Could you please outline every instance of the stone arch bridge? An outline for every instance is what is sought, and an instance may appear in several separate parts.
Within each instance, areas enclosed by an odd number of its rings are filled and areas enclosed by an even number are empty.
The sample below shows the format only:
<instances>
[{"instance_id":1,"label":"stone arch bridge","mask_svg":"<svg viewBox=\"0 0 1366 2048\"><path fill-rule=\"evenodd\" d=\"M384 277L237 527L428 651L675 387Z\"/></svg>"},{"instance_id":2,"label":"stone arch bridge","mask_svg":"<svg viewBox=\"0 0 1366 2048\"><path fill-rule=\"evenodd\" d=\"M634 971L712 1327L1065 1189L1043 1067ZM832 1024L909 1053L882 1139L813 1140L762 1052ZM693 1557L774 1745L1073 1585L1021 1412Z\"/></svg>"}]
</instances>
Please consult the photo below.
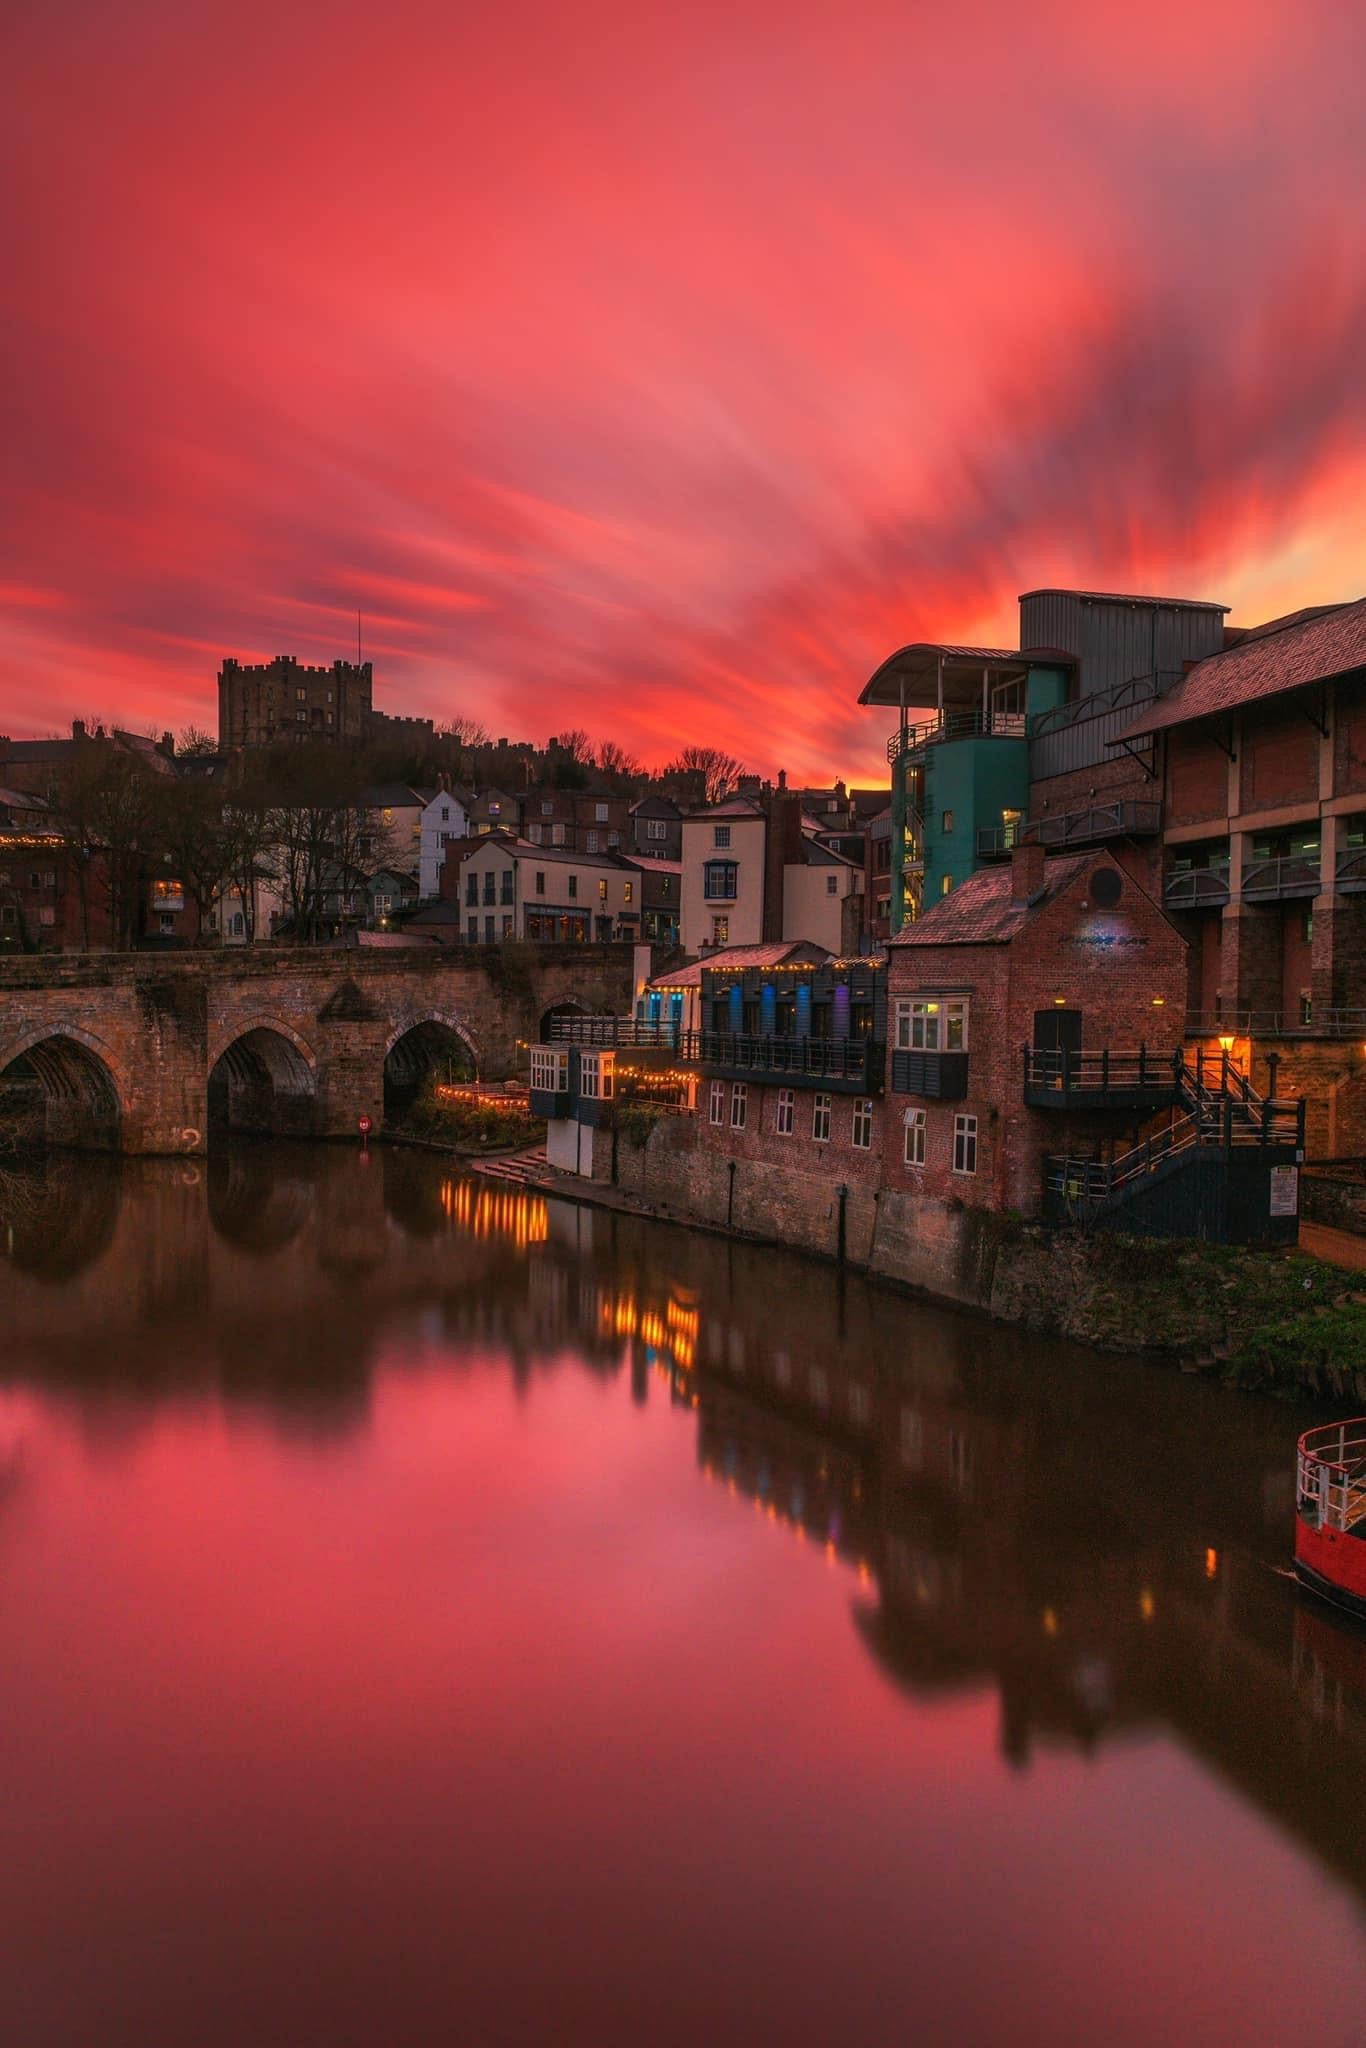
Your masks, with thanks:
<instances>
[{"instance_id":1,"label":"stone arch bridge","mask_svg":"<svg viewBox=\"0 0 1366 2048\"><path fill-rule=\"evenodd\" d=\"M195 1154L208 1150L212 1132L234 1127L327 1136L354 1132L362 1114L376 1127L448 1059L486 1079L518 1073L548 1011L569 1007L620 1014L629 1010L638 963L629 944L523 947L303 949L266 946L198 954L54 955L0 960L0 1127L42 1128L50 1142L134 1153Z\"/></svg>"}]
</instances>

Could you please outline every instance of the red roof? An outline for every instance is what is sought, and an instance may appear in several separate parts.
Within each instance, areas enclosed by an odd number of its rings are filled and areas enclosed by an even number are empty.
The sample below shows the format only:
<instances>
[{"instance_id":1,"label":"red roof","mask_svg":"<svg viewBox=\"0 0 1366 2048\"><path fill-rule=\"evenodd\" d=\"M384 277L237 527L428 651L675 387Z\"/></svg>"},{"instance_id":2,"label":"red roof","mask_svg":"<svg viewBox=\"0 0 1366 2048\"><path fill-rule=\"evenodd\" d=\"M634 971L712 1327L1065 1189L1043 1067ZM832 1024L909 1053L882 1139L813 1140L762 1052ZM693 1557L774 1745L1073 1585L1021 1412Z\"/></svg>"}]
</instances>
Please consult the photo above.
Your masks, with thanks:
<instances>
[{"instance_id":1,"label":"red roof","mask_svg":"<svg viewBox=\"0 0 1366 2048\"><path fill-rule=\"evenodd\" d=\"M889 941L891 947L1009 943L1038 908L1055 897L1080 871L1102 856L1097 852L1046 859L1042 892L1028 903L1012 896L1012 868L1006 865L980 869Z\"/></svg>"},{"instance_id":2,"label":"red roof","mask_svg":"<svg viewBox=\"0 0 1366 2048\"><path fill-rule=\"evenodd\" d=\"M831 957L827 950L815 942L787 941L724 949L708 954L677 969L667 971L652 979L648 986L672 989L699 986L702 969L717 968L731 970L819 963Z\"/></svg>"},{"instance_id":3,"label":"red roof","mask_svg":"<svg viewBox=\"0 0 1366 2048\"><path fill-rule=\"evenodd\" d=\"M1366 603L1365 599L1310 615L1293 615L1282 625L1255 630L1237 644L1194 665L1168 695L1154 702L1119 738L1125 742L1166 728L1217 715L1366 666Z\"/></svg>"}]
</instances>

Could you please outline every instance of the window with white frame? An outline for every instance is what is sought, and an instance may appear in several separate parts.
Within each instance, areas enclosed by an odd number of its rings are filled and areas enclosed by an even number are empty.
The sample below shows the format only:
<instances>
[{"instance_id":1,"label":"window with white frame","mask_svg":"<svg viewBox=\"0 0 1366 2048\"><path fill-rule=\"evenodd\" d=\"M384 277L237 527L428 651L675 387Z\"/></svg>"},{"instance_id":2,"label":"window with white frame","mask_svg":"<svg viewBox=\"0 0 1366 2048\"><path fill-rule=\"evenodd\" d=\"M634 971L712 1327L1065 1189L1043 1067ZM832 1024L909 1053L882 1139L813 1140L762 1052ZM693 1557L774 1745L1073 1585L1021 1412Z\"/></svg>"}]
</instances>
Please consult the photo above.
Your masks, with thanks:
<instances>
[{"instance_id":1,"label":"window with white frame","mask_svg":"<svg viewBox=\"0 0 1366 2048\"><path fill-rule=\"evenodd\" d=\"M953 1172L966 1175L975 1174L977 1169L977 1142L978 1120L973 1115L957 1114L954 1121Z\"/></svg>"},{"instance_id":2,"label":"window with white frame","mask_svg":"<svg viewBox=\"0 0 1366 2048\"><path fill-rule=\"evenodd\" d=\"M596 854L599 850L599 834L594 830L587 830L585 837L585 851Z\"/></svg>"},{"instance_id":3,"label":"window with white frame","mask_svg":"<svg viewBox=\"0 0 1366 2048\"><path fill-rule=\"evenodd\" d=\"M530 1058L530 1086L534 1091L561 1092L568 1090L568 1048L533 1047Z\"/></svg>"},{"instance_id":4,"label":"window with white frame","mask_svg":"<svg viewBox=\"0 0 1366 2048\"><path fill-rule=\"evenodd\" d=\"M777 1094L775 1117L775 1134L784 1136L793 1134L794 1124L795 1090L789 1088L781 1088Z\"/></svg>"},{"instance_id":5,"label":"window with white frame","mask_svg":"<svg viewBox=\"0 0 1366 2048\"><path fill-rule=\"evenodd\" d=\"M721 915L714 915L712 919L712 945L717 946L726 946L729 941L729 920L727 916Z\"/></svg>"},{"instance_id":6,"label":"window with white frame","mask_svg":"<svg viewBox=\"0 0 1366 2048\"><path fill-rule=\"evenodd\" d=\"M731 1128L738 1131L744 1129L746 1124L748 1087L746 1083L737 1083L732 1086L731 1101L731 1114L730 1118Z\"/></svg>"},{"instance_id":7,"label":"window with white frame","mask_svg":"<svg viewBox=\"0 0 1366 2048\"><path fill-rule=\"evenodd\" d=\"M709 1097L709 1121L714 1126L721 1126L724 1121L724 1103L725 1091L724 1084L719 1081L713 1081L710 1086Z\"/></svg>"},{"instance_id":8,"label":"window with white frame","mask_svg":"<svg viewBox=\"0 0 1366 2048\"><path fill-rule=\"evenodd\" d=\"M647 840L662 841L667 838L667 821L660 819L648 819L645 825L645 835Z\"/></svg>"},{"instance_id":9,"label":"window with white frame","mask_svg":"<svg viewBox=\"0 0 1366 2048\"><path fill-rule=\"evenodd\" d=\"M905 1112L904 1125L904 1159L908 1166L923 1167L926 1159L926 1112L922 1109L910 1109Z\"/></svg>"},{"instance_id":10,"label":"window with white frame","mask_svg":"<svg viewBox=\"0 0 1366 2048\"><path fill-rule=\"evenodd\" d=\"M608 1101L612 1099L614 1092L614 1054L610 1052L585 1052L580 1054L580 1094L584 1099Z\"/></svg>"},{"instance_id":11,"label":"window with white frame","mask_svg":"<svg viewBox=\"0 0 1366 2048\"><path fill-rule=\"evenodd\" d=\"M838 873L830 873L826 879L826 890L828 895L833 896L837 895L838 891Z\"/></svg>"},{"instance_id":12,"label":"window with white frame","mask_svg":"<svg viewBox=\"0 0 1366 2048\"><path fill-rule=\"evenodd\" d=\"M897 1050L966 1051L968 1044L968 1000L929 997L897 998L895 1009L895 1046Z\"/></svg>"},{"instance_id":13,"label":"window with white frame","mask_svg":"<svg viewBox=\"0 0 1366 2048\"><path fill-rule=\"evenodd\" d=\"M852 1120L851 1143L855 1149L870 1149L872 1140L873 1106L871 1099L861 1098L854 1102Z\"/></svg>"},{"instance_id":14,"label":"window with white frame","mask_svg":"<svg viewBox=\"0 0 1366 2048\"><path fill-rule=\"evenodd\" d=\"M704 894L707 900L735 900L738 892L738 864L732 861L710 861L704 864Z\"/></svg>"},{"instance_id":15,"label":"window with white frame","mask_svg":"<svg viewBox=\"0 0 1366 2048\"><path fill-rule=\"evenodd\" d=\"M731 827L727 825L716 825L713 829L713 845L719 849L728 849L731 844Z\"/></svg>"},{"instance_id":16,"label":"window with white frame","mask_svg":"<svg viewBox=\"0 0 1366 2048\"><path fill-rule=\"evenodd\" d=\"M817 1092L813 1098L812 1127L812 1139L818 1142L826 1142L830 1139L832 1098L829 1093Z\"/></svg>"},{"instance_id":17,"label":"window with white frame","mask_svg":"<svg viewBox=\"0 0 1366 2048\"><path fill-rule=\"evenodd\" d=\"M604 823L608 821L609 815L609 805L604 802L595 803L594 815L597 822Z\"/></svg>"}]
</instances>

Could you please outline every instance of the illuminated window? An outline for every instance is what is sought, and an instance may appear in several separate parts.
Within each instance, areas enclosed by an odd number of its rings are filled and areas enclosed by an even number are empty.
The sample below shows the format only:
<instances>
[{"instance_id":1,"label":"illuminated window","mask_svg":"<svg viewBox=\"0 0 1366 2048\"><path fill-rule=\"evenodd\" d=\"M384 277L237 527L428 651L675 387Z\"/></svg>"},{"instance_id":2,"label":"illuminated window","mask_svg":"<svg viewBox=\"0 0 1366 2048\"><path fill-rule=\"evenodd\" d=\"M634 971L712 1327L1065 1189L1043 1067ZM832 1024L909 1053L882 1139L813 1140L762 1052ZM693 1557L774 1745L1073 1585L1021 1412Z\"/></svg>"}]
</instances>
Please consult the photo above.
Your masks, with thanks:
<instances>
[{"instance_id":1,"label":"illuminated window","mask_svg":"<svg viewBox=\"0 0 1366 2048\"><path fill-rule=\"evenodd\" d=\"M712 918L712 942L714 946L725 946L729 941L729 921L727 916L717 915Z\"/></svg>"},{"instance_id":2,"label":"illuminated window","mask_svg":"<svg viewBox=\"0 0 1366 2048\"><path fill-rule=\"evenodd\" d=\"M530 1070L530 1085L532 1089L558 1093L568 1089L568 1049L536 1047L531 1050Z\"/></svg>"},{"instance_id":3,"label":"illuminated window","mask_svg":"<svg viewBox=\"0 0 1366 2048\"><path fill-rule=\"evenodd\" d=\"M795 1091L789 1087L778 1090L775 1117L775 1134L780 1135L792 1135L794 1126Z\"/></svg>"},{"instance_id":4,"label":"illuminated window","mask_svg":"<svg viewBox=\"0 0 1366 2048\"><path fill-rule=\"evenodd\" d=\"M633 903L633 883L630 881L626 881L623 886L623 900L627 904Z\"/></svg>"},{"instance_id":5,"label":"illuminated window","mask_svg":"<svg viewBox=\"0 0 1366 2048\"><path fill-rule=\"evenodd\" d=\"M831 1095L821 1092L813 1097L812 1138L818 1142L826 1142L830 1139L831 1121Z\"/></svg>"},{"instance_id":6,"label":"illuminated window","mask_svg":"<svg viewBox=\"0 0 1366 2048\"><path fill-rule=\"evenodd\" d=\"M854 1102L853 1110L851 1139L852 1145L858 1149L871 1149L873 1118L873 1105L871 1099L859 1099Z\"/></svg>"},{"instance_id":7,"label":"illuminated window","mask_svg":"<svg viewBox=\"0 0 1366 2048\"><path fill-rule=\"evenodd\" d=\"M954 814L952 810L945 810L942 814L942 832L950 835L954 829Z\"/></svg>"},{"instance_id":8,"label":"illuminated window","mask_svg":"<svg viewBox=\"0 0 1366 2048\"><path fill-rule=\"evenodd\" d=\"M968 1047L968 1004L966 1000L924 999L901 998L896 1001L895 1020L895 1046L897 1050L962 1051Z\"/></svg>"},{"instance_id":9,"label":"illuminated window","mask_svg":"<svg viewBox=\"0 0 1366 2048\"><path fill-rule=\"evenodd\" d=\"M977 1172L977 1137L978 1121L975 1116L960 1114L954 1118L953 1171L958 1174L971 1175Z\"/></svg>"},{"instance_id":10,"label":"illuminated window","mask_svg":"<svg viewBox=\"0 0 1366 2048\"><path fill-rule=\"evenodd\" d=\"M605 877L599 880L598 888L600 901L606 902L608 894L608 883Z\"/></svg>"},{"instance_id":11,"label":"illuminated window","mask_svg":"<svg viewBox=\"0 0 1366 2048\"><path fill-rule=\"evenodd\" d=\"M946 896L951 890L953 886L953 877L949 874L945 874L941 880L941 895Z\"/></svg>"},{"instance_id":12,"label":"illuminated window","mask_svg":"<svg viewBox=\"0 0 1366 2048\"><path fill-rule=\"evenodd\" d=\"M906 1110L904 1124L904 1152L905 1162L908 1166L923 1167L925 1163L926 1149L926 1112L922 1109Z\"/></svg>"}]
</instances>

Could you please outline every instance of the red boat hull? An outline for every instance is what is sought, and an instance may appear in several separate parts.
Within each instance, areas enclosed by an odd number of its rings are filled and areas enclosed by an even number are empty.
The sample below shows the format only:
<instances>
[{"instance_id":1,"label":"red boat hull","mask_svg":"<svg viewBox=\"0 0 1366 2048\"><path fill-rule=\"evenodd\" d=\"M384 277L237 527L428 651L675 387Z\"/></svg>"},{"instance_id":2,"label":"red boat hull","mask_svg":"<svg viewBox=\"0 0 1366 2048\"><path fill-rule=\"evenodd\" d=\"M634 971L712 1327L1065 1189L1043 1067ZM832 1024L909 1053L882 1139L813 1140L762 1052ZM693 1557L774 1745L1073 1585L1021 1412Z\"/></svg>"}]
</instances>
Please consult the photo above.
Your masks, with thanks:
<instances>
[{"instance_id":1,"label":"red boat hull","mask_svg":"<svg viewBox=\"0 0 1366 2048\"><path fill-rule=\"evenodd\" d=\"M1315 1529L1298 1515L1296 1520L1294 1563L1297 1576L1308 1589L1366 1618L1366 1540L1354 1533L1327 1528Z\"/></svg>"}]
</instances>

